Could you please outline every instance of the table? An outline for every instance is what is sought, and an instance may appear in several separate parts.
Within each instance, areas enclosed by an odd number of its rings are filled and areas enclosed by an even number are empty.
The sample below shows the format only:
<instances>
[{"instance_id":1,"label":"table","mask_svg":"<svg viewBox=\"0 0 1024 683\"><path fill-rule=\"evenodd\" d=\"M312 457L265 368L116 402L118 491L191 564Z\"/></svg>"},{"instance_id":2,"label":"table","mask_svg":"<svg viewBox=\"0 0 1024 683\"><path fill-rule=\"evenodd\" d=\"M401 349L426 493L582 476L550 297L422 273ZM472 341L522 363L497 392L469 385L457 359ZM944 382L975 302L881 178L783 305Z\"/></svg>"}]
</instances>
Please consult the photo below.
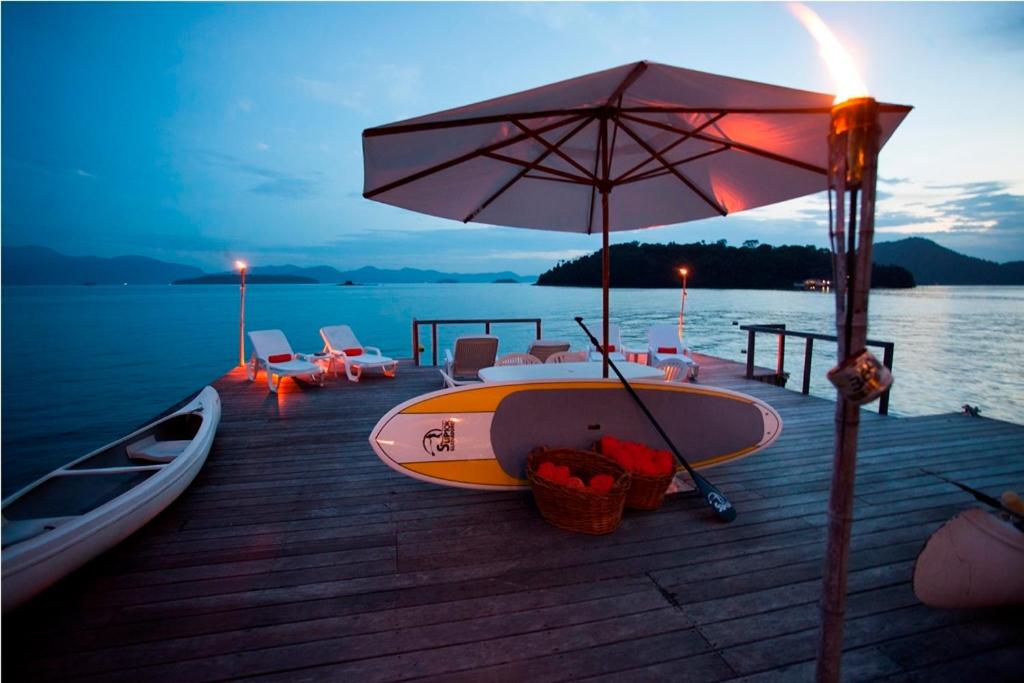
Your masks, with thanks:
<instances>
[{"instance_id":1,"label":"table","mask_svg":"<svg viewBox=\"0 0 1024 683\"><path fill-rule=\"evenodd\" d=\"M596 379L602 377L602 362L569 362L567 363L548 363L542 364L498 366L484 368L479 371L479 378L485 382L493 382L525 380L572 379ZM627 380L663 379L663 370L631 362L617 362L616 365ZM609 378L616 378L614 371L609 367Z\"/></svg>"}]
</instances>

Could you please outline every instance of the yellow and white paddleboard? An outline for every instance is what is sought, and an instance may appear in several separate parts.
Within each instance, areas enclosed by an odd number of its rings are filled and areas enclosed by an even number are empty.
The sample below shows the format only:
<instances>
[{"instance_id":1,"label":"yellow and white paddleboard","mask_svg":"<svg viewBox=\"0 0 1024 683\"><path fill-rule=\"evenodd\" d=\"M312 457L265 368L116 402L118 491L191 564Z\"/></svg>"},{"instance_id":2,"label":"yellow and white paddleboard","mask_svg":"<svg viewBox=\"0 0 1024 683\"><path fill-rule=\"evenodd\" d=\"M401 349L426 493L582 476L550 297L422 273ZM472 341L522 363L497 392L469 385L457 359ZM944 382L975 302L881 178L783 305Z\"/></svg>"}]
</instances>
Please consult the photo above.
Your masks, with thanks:
<instances>
[{"instance_id":1,"label":"yellow and white paddleboard","mask_svg":"<svg viewBox=\"0 0 1024 683\"><path fill-rule=\"evenodd\" d=\"M408 476L432 483L465 488L505 490L529 487L525 471L527 455L536 446L588 448L604 434L661 448L667 446L617 379L491 382L420 395L395 407L379 420L369 437L372 448L388 466ZM783 428L781 418L770 405L742 393L709 387L653 381L635 381L631 385L693 468L705 468L751 455L773 443Z\"/></svg>"}]
</instances>

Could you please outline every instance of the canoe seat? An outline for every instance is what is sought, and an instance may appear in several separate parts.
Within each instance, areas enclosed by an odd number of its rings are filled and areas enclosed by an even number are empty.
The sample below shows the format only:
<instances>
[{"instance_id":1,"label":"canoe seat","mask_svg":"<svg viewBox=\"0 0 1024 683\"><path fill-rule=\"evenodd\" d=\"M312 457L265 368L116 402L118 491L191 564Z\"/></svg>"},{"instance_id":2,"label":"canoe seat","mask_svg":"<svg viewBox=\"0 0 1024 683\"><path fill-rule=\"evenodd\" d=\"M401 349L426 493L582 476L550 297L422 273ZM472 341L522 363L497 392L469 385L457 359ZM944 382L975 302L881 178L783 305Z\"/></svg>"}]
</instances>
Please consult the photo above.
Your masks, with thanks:
<instances>
[{"instance_id":1,"label":"canoe seat","mask_svg":"<svg viewBox=\"0 0 1024 683\"><path fill-rule=\"evenodd\" d=\"M12 520L4 518L2 530L2 548L19 543L52 530L64 522L77 518L77 516L60 516L62 517L38 518L33 518L22 520Z\"/></svg>"},{"instance_id":2,"label":"canoe seat","mask_svg":"<svg viewBox=\"0 0 1024 683\"><path fill-rule=\"evenodd\" d=\"M170 440L158 441L154 436L149 436L126 446L126 452L129 459L157 463L168 463L183 452L192 442L188 440Z\"/></svg>"}]
</instances>

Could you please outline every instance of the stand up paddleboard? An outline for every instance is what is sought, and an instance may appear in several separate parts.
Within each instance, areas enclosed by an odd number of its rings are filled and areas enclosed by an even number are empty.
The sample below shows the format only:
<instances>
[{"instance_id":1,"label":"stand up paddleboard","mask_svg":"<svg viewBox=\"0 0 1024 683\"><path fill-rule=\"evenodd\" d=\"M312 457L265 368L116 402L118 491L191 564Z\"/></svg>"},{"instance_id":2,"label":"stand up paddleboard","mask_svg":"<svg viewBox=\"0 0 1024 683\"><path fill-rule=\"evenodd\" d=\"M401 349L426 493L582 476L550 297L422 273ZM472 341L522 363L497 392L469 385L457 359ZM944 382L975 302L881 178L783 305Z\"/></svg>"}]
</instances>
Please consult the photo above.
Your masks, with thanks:
<instances>
[{"instance_id":1,"label":"stand up paddleboard","mask_svg":"<svg viewBox=\"0 0 1024 683\"><path fill-rule=\"evenodd\" d=\"M537 446L589 449L603 434L663 449L662 439L617 379L490 383L460 387L422 395L396 406L377 423L370 436L371 447L389 467L410 477L437 484L474 489L515 489L529 487L525 471L527 454ZM696 470L749 456L773 443L781 431L782 421L777 412L766 403L742 393L708 387L652 381L630 383L671 439Z\"/></svg>"}]
</instances>

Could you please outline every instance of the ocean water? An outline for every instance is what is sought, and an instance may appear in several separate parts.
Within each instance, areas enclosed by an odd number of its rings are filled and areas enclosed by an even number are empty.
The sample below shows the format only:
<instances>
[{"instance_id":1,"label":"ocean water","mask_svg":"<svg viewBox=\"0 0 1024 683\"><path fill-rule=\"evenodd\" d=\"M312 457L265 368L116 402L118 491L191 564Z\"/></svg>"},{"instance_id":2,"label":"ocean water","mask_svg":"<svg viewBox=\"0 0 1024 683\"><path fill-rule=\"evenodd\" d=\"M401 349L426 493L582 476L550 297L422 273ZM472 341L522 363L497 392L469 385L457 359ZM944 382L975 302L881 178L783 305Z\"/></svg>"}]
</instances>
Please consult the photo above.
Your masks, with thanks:
<instances>
[{"instance_id":1,"label":"ocean water","mask_svg":"<svg viewBox=\"0 0 1024 683\"><path fill-rule=\"evenodd\" d=\"M229 370L238 360L238 288L231 286L39 286L2 289L2 397L2 488L5 495L60 464L119 437ZM1024 327L1024 287L919 287L912 290L872 291L869 338L896 342L890 413L916 415L958 411L964 403L980 406L983 415L1024 424L1024 351L1017 332ZM385 354L408 359L412 354L412 318L542 318L544 337L569 339L581 349L585 338L572 320L578 314L600 329L601 291L587 288L550 288L516 284L428 284L343 287L331 285L261 285L247 287L247 329L281 328L298 352L315 352L321 345L317 330L323 325L349 323L363 343L380 346ZM813 292L689 289L686 305L685 342L694 350L743 362L747 336L737 325L780 322L795 330L834 334L834 295ZM621 325L625 344L643 346L648 325L678 320L679 290L613 290L611 299L612 319ZM824 374L835 362L834 343L815 342L811 393L834 396ZM501 337L500 353L524 351L534 334L533 325L494 325L493 332ZM786 369L793 374L789 385L798 389L803 367L803 341L787 339ZM775 359L774 338L758 334L758 365L772 367ZM438 346L443 350L459 334L482 331L482 325L441 327ZM429 330L423 327L424 362L430 363Z\"/></svg>"}]
</instances>

